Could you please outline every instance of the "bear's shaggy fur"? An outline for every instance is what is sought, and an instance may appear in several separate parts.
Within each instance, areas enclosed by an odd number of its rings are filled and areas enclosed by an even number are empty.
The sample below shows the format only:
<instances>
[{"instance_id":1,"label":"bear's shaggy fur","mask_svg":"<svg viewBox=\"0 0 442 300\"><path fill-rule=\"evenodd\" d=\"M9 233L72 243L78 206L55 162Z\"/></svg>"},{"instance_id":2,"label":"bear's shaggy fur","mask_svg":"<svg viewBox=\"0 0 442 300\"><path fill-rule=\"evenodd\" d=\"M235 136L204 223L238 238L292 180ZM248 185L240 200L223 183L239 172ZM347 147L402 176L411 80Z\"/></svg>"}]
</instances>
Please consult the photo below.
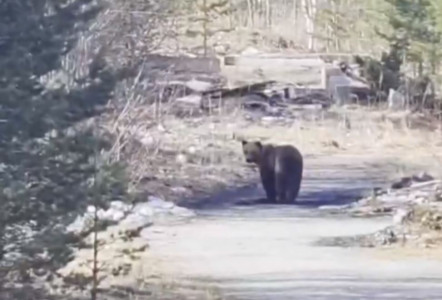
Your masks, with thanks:
<instances>
[{"instance_id":1,"label":"bear's shaggy fur","mask_svg":"<svg viewBox=\"0 0 442 300\"><path fill-rule=\"evenodd\" d=\"M262 184L266 193L268 200L272 202L287 203L294 202L298 195L301 183L303 170L303 159L301 153L294 147L290 145L282 145L262 144L258 141L242 141L243 151L246 162L256 164L259 168Z\"/></svg>"}]
</instances>

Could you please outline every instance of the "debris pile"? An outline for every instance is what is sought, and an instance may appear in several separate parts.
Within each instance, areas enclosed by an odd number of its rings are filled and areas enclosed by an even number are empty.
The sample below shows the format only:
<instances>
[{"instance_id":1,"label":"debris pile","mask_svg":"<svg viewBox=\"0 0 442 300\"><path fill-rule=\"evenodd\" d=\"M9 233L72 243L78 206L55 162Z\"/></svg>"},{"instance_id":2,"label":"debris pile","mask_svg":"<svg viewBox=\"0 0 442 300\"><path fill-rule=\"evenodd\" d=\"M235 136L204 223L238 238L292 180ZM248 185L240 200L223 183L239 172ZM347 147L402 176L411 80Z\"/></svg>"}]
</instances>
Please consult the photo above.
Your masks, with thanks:
<instances>
[{"instance_id":1,"label":"debris pile","mask_svg":"<svg viewBox=\"0 0 442 300\"><path fill-rule=\"evenodd\" d=\"M371 195L349 206L349 212L355 216L360 216L364 217L371 216L377 216L381 214L389 214L394 213L394 220L407 215L403 210L407 211L411 206L436 203L441 196L441 181L426 173L419 174L408 177L404 177L394 183L387 189L374 189Z\"/></svg>"},{"instance_id":2,"label":"debris pile","mask_svg":"<svg viewBox=\"0 0 442 300\"><path fill-rule=\"evenodd\" d=\"M99 245L99 256L101 267L100 272L100 276L115 277L127 275L131 271L133 264L140 260L142 254L148 247L148 243L149 227L154 223L159 222L164 218L172 218L178 220L186 220L194 216L194 212L156 197L150 196L147 202L131 205L116 201L111 203L110 207L106 210L100 210L96 213L101 221L112 221L115 223L99 233L97 237ZM69 227L71 233L83 236L89 232L89 233L83 240L83 246L76 250L74 259L57 272L62 276L64 281L73 281L77 286L78 279L90 276L92 263L93 252L94 235L90 233L90 220L95 215L95 211L93 207L89 207L87 211L83 216L79 216L75 222Z\"/></svg>"},{"instance_id":3,"label":"debris pile","mask_svg":"<svg viewBox=\"0 0 442 300\"><path fill-rule=\"evenodd\" d=\"M191 109L197 109L203 112L224 111L231 111L235 109L243 109L247 111L260 111L271 115L276 111L281 111L288 110L290 107L298 109L314 109L318 110L330 108L332 100L325 90L319 89L310 89L301 87L291 84L272 81L266 81L233 88L208 88L203 90L189 87L186 83L187 89L178 97L174 101L175 107Z\"/></svg>"},{"instance_id":4,"label":"debris pile","mask_svg":"<svg viewBox=\"0 0 442 300\"><path fill-rule=\"evenodd\" d=\"M354 236L332 237L328 237L320 240L316 243L321 246L348 247L382 247L395 245L417 247L433 247L442 245L442 181L436 179L432 176L425 173L402 178L393 183L388 189L374 189L371 195L355 203L343 207L344 211L355 217L369 217L392 216L392 220L391 225L374 233Z\"/></svg>"},{"instance_id":5,"label":"debris pile","mask_svg":"<svg viewBox=\"0 0 442 300\"><path fill-rule=\"evenodd\" d=\"M104 223L113 224L119 226L134 228L145 227L152 223L154 219L170 216L175 217L190 217L195 216L193 212L185 208L177 206L173 202L168 202L154 196L150 196L146 202L133 205L117 201L111 202L108 209L99 209L97 212L97 217L100 222ZM95 206L89 206L84 214L77 217L74 222L67 227L67 232L79 236L84 236L92 231L95 213Z\"/></svg>"}]
</instances>

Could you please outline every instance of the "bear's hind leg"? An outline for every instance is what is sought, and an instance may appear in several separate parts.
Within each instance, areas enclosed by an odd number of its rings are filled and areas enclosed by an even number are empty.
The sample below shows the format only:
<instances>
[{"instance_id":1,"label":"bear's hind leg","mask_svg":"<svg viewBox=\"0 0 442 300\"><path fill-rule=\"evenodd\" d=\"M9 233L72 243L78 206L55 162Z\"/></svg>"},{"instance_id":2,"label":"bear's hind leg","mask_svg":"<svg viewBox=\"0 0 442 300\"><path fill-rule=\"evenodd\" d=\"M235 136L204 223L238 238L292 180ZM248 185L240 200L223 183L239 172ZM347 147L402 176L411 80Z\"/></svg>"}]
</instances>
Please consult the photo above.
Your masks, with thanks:
<instances>
[{"instance_id":1,"label":"bear's hind leg","mask_svg":"<svg viewBox=\"0 0 442 300\"><path fill-rule=\"evenodd\" d=\"M285 174L281 173L276 174L275 179L275 183L277 199L277 202L282 203L286 203L288 199L287 196L288 192L287 185L287 179L285 175Z\"/></svg>"},{"instance_id":2,"label":"bear's hind leg","mask_svg":"<svg viewBox=\"0 0 442 300\"><path fill-rule=\"evenodd\" d=\"M299 194L302 178L302 169L301 172L298 171L294 179L291 183L287 190L286 198L288 202L293 203L295 202Z\"/></svg>"}]
</instances>

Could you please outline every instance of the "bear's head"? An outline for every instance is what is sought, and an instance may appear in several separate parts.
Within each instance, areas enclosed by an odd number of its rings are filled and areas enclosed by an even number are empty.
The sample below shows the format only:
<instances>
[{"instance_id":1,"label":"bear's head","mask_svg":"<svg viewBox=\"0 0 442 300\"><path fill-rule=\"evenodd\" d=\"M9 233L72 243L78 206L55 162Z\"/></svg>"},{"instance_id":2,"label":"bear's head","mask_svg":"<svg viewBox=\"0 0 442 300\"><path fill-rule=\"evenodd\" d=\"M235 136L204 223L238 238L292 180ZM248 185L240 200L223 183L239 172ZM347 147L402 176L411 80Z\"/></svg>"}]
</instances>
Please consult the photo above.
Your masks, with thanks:
<instances>
[{"instance_id":1,"label":"bear's head","mask_svg":"<svg viewBox=\"0 0 442 300\"><path fill-rule=\"evenodd\" d=\"M248 141L243 140L242 142L243 152L247 163L259 163L263 146L262 146L261 142L257 141L248 142Z\"/></svg>"}]
</instances>

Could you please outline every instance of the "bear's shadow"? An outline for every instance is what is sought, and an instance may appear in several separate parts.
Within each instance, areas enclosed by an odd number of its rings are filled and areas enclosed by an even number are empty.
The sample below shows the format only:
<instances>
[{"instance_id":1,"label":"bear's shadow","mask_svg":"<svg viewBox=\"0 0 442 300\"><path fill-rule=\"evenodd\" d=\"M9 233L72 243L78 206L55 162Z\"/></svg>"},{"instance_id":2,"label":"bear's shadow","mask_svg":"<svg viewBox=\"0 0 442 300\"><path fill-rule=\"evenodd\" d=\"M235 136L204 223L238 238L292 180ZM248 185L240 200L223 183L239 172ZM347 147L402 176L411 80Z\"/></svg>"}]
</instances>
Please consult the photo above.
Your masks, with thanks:
<instances>
[{"instance_id":1,"label":"bear's shadow","mask_svg":"<svg viewBox=\"0 0 442 300\"><path fill-rule=\"evenodd\" d=\"M266 198L253 198L255 199L240 200L235 202L234 205L237 206L247 206L266 205L294 205L297 203L280 203L273 201L271 201Z\"/></svg>"},{"instance_id":2,"label":"bear's shadow","mask_svg":"<svg viewBox=\"0 0 442 300\"><path fill-rule=\"evenodd\" d=\"M251 206L268 205L289 206L293 206L309 208L317 208L323 206L338 206L347 205L354 202L359 200L362 197L360 189L355 188L353 189L329 189L311 192L302 194L297 198L295 202L291 203L279 203L271 201L264 197L256 197L234 201L232 204L235 206Z\"/></svg>"}]
</instances>

